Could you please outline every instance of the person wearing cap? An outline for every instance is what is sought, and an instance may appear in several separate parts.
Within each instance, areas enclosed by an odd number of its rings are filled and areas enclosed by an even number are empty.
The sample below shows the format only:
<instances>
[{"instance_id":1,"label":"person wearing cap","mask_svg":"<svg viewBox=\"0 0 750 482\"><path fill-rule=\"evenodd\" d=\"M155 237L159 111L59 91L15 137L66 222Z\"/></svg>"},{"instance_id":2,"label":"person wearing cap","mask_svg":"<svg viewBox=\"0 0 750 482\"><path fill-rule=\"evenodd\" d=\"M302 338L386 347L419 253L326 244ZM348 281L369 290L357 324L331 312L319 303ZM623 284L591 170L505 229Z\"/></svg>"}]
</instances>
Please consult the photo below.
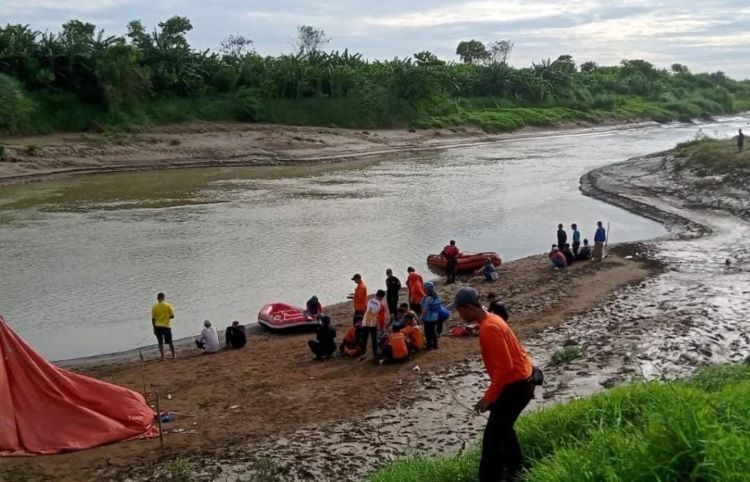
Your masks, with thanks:
<instances>
[{"instance_id":1,"label":"person wearing cap","mask_svg":"<svg viewBox=\"0 0 750 482\"><path fill-rule=\"evenodd\" d=\"M426 348L428 351L438 349L438 338L437 331L438 319L442 305L439 295L435 292L433 282L428 282L424 284L426 295L421 302L421 311L422 313L421 320L424 326L426 339Z\"/></svg>"},{"instance_id":2,"label":"person wearing cap","mask_svg":"<svg viewBox=\"0 0 750 482\"><path fill-rule=\"evenodd\" d=\"M490 379L490 385L474 408L479 414L489 410L490 413L483 437L479 474L479 482L501 481L506 468L508 480L515 480L520 474L523 464L523 455L513 426L517 418L534 396L534 384L532 380L533 365L531 359L506 322L496 315L485 311L481 305L479 294L473 288L463 287L456 293L453 305L465 322L479 324L479 341L482 359Z\"/></svg>"},{"instance_id":3,"label":"person wearing cap","mask_svg":"<svg viewBox=\"0 0 750 482\"><path fill-rule=\"evenodd\" d=\"M457 270L458 256L460 252L456 244L455 240L451 240L447 246L445 246L441 254L446 258L446 267L447 275L446 284L450 284L455 283L455 281Z\"/></svg>"},{"instance_id":4,"label":"person wearing cap","mask_svg":"<svg viewBox=\"0 0 750 482\"><path fill-rule=\"evenodd\" d=\"M204 350L204 353L214 353L219 351L221 347L219 342L218 333L209 320L205 320L203 329L200 336L195 341L197 348Z\"/></svg>"},{"instance_id":5,"label":"person wearing cap","mask_svg":"<svg viewBox=\"0 0 750 482\"><path fill-rule=\"evenodd\" d=\"M563 254L556 245L553 245L551 250L548 256L551 261L557 269L562 270L567 266L567 260Z\"/></svg>"},{"instance_id":6,"label":"person wearing cap","mask_svg":"<svg viewBox=\"0 0 750 482\"><path fill-rule=\"evenodd\" d=\"M407 268L408 275L406 283L409 295L409 302L411 310L415 312L417 316L421 316L421 300L425 297L424 282L422 277L412 266Z\"/></svg>"},{"instance_id":7,"label":"person wearing cap","mask_svg":"<svg viewBox=\"0 0 750 482\"><path fill-rule=\"evenodd\" d=\"M361 276L358 272L350 279L357 284L353 294L348 295L348 299L352 299L353 303L354 318L357 318L358 315L363 316L367 307L367 288Z\"/></svg>"},{"instance_id":8,"label":"person wearing cap","mask_svg":"<svg viewBox=\"0 0 750 482\"><path fill-rule=\"evenodd\" d=\"M322 360L330 358L336 349L335 339L336 337L336 330L330 326L330 318L323 314L320 318L321 325L318 327L316 335L316 340L309 340L308 345L317 360Z\"/></svg>"},{"instance_id":9,"label":"person wearing cap","mask_svg":"<svg viewBox=\"0 0 750 482\"><path fill-rule=\"evenodd\" d=\"M371 337L374 358L378 359L378 342L379 332L385 331L385 315L387 309L383 300L386 294L384 290L378 290L375 297L371 298L367 303L365 314L362 324L361 335L361 342L362 354L366 355L367 341Z\"/></svg>"},{"instance_id":10,"label":"person wearing cap","mask_svg":"<svg viewBox=\"0 0 750 482\"><path fill-rule=\"evenodd\" d=\"M401 282L393 273L391 269L387 269L386 272L387 277L386 280L386 298L390 315L392 321L397 315L398 309L399 293L401 289Z\"/></svg>"}]
</instances>

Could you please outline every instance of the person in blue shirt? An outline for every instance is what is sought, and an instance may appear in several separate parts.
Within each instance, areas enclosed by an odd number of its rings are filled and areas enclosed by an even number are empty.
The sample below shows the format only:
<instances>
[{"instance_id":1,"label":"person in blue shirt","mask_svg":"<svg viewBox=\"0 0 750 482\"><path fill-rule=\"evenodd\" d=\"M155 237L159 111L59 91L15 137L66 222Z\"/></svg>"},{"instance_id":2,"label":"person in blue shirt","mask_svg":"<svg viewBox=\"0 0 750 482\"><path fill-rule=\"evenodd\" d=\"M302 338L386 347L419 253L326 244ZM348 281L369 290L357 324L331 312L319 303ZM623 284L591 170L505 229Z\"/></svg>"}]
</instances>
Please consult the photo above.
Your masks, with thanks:
<instances>
[{"instance_id":1,"label":"person in blue shirt","mask_svg":"<svg viewBox=\"0 0 750 482\"><path fill-rule=\"evenodd\" d=\"M581 242L581 237L580 232L577 228L577 224L573 223L571 226L572 231L572 251L575 258L576 256L577 258Z\"/></svg>"},{"instance_id":2,"label":"person in blue shirt","mask_svg":"<svg viewBox=\"0 0 750 482\"><path fill-rule=\"evenodd\" d=\"M597 221L597 227L594 238L594 244L593 257L595 261L600 261L602 260L604 244L606 240L606 231L601 221Z\"/></svg>"}]
</instances>

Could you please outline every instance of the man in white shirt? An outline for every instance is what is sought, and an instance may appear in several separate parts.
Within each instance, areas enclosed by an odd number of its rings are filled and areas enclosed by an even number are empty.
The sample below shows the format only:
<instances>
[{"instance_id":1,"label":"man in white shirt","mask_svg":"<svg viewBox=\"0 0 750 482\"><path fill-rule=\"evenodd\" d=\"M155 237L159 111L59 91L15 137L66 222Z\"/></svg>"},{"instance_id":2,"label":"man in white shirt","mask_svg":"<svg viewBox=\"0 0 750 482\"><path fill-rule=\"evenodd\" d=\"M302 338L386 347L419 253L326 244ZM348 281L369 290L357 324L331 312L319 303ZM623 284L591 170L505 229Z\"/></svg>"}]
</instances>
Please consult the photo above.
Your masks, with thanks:
<instances>
[{"instance_id":1,"label":"man in white shirt","mask_svg":"<svg viewBox=\"0 0 750 482\"><path fill-rule=\"evenodd\" d=\"M199 349L203 349L207 353L214 353L219 351L221 347L219 342L218 333L209 320L205 320L203 329L200 336L196 340L196 345Z\"/></svg>"}]
</instances>

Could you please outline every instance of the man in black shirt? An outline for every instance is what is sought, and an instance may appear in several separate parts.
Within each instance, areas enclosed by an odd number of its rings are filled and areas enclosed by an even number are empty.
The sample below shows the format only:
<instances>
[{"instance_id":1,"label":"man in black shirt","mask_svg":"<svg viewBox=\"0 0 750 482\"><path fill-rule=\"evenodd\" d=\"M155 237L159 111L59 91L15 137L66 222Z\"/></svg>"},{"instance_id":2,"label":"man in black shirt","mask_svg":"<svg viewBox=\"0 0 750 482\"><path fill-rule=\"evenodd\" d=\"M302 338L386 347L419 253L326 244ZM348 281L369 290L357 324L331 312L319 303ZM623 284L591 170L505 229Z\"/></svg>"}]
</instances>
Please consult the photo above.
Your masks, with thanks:
<instances>
[{"instance_id":1,"label":"man in black shirt","mask_svg":"<svg viewBox=\"0 0 750 482\"><path fill-rule=\"evenodd\" d=\"M226 328L225 335L226 347L237 349L246 346L246 338L245 327L238 322L240 321L233 321L231 326Z\"/></svg>"},{"instance_id":2,"label":"man in black shirt","mask_svg":"<svg viewBox=\"0 0 750 482\"><path fill-rule=\"evenodd\" d=\"M509 314L505 305L499 302L495 293L489 293L486 298L489 303L488 311L501 317L504 321L509 322Z\"/></svg>"},{"instance_id":3,"label":"man in black shirt","mask_svg":"<svg viewBox=\"0 0 750 482\"><path fill-rule=\"evenodd\" d=\"M392 320L397 316L398 312L399 291L401 290L401 283L399 279L393 275L392 269L387 269L386 272L387 277L386 282L386 298L389 312Z\"/></svg>"},{"instance_id":4,"label":"man in black shirt","mask_svg":"<svg viewBox=\"0 0 750 482\"><path fill-rule=\"evenodd\" d=\"M321 324L318 328L316 336L316 340L309 340L308 344L316 359L319 360L330 358L336 350L336 346L335 342L336 334L335 330L330 325L330 317L323 315L320 320Z\"/></svg>"},{"instance_id":5,"label":"man in black shirt","mask_svg":"<svg viewBox=\"0 0 750 482\"><path fill-rule=\"evenodd\" d=\"M557 235L557 246L562 250L564 247L567 241L567 234L563 228L563 224L559 224L558 226Z\"/></svg>"}]
</instances>

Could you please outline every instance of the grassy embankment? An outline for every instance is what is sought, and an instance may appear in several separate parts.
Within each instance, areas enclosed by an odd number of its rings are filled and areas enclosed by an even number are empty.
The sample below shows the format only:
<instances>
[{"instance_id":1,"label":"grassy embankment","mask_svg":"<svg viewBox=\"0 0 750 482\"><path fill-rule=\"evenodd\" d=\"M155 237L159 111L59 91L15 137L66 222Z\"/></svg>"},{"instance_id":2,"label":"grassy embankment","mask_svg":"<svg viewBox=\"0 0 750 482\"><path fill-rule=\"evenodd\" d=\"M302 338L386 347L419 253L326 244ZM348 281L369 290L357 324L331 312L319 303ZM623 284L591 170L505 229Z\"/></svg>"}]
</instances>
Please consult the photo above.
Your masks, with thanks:
<instances>
[{"instance_id":1,"label":"grassy embankment","mask_svg":"<svg viewBox=\"0 0 750 482\"><path fill-rule=\"evenodd\" d=\"M736 170L744 170L750 168L750 150L748 145L742 152L738 150L736 138L728 140L721 140L710 138L705 138L679 144L675 150L676 168L684 168L701 169L706 174L721 174Z\"/></svg>"},{"instance_id":2,"label":"grassy embankment","mask_svg":"<svg viewBox=\"0 0 750 482\"><path fill-rule=\"evenodd\" d=\"M683 381L639 383L613 389L592 397L563 404L521 417L516 427L525 453L531 465L524 480L539 482L626 480L631 481L680 481L689 480L712 481L747 481L750 477L750 365L710 367L703 369L689 379ZM403 482L418 481L449 482L477 480L478 448L451 458L425 459L415 458L394 463L371 477L371 482Z\"/></svg>"}]
</instances>

